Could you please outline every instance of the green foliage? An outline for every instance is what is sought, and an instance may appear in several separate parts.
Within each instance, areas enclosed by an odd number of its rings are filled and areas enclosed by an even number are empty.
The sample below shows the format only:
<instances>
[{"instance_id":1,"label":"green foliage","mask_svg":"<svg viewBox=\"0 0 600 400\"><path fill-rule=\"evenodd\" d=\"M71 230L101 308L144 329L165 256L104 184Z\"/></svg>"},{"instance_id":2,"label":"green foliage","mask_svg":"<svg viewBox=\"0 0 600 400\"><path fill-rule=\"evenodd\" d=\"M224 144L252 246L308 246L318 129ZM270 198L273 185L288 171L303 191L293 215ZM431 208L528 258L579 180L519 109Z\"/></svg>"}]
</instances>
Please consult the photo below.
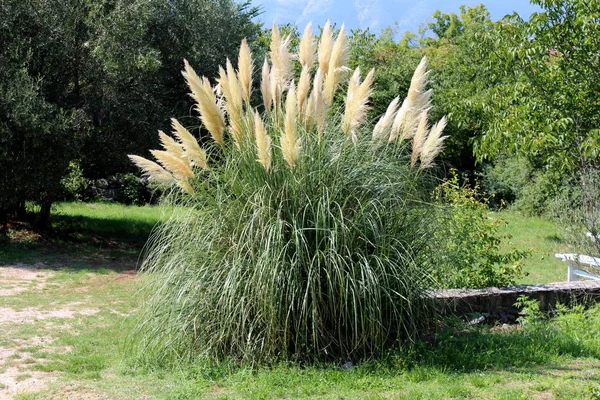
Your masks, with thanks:
<instances>
[{"instance_id":1,"label":"green foliage","mask_svg":"<svg viewBox=\"0 0 600 400\"><path fill-rule=\"evenodd\" d=\"M504 253L500 249L502 242L509 238L498 235L500 220L491 220L488 216L489 210L487 205L479 200L479 188L461 184L458 175L454 171L450 178L437 189L435 197L437 201L436 221L429 244L429 251L426 258L434 277L441 286L450 288L504 286L515 283L522 275L522 266L520 262L529 253L525 251L513 250Z\"/></svg>"},{"instance_id":2,"label":"green foliage","mask_svg":"<svg viewBox=\"0 0 600 400\"><path fill-rule=\"evenodd\" d=\"M83 200L87 198L87 193L91 184L90 180L85 177L79 161L75 160L70 162L65 176L61 180L61 185L67 199L70 200Z\"/></svg>"},{"instance_id":3,"label":"green foliage","mask_svg":"<svg viewBox=\"0 0 600 400\"><path fill-rule=\"evenodd\" d=\"M514 305L522 311L523 316L520 316L517 320L520 324L525 325L533 323L537 323L543 319L544 315L540 309L540 304L538 300L532 299L524 295L518 297Z\"/></svg>"},{"instance_id":4,"label":"green foliage","mask_svg":"<svg viewBox=\"0 0 600 400\"><path fill-rule=\"evenodd\" d=\"M481 36L476 45L488 61L484 68L494 75L506 77L506 85L500 85L491 92L491 101L494 117L476 148L478 157L483 158L506 152L527 156L536 168L547 166L561 172L574 170L582 166L596 163L596 146L598 134L600 104L597 100L600 89L597 78L596 55L600 48L596 38L600 33L600 6L597 1L581 0L535 0L544 11L535 14L526 22L515 16L506 19Z\"/></svg>"},{"instance_id":5,"label":"green foliage","mask_svg":"<svg viewBox=\"0 0 600 400\"><path fill-rule=\"evenodd\" d=\"M129 205L143 205L149 200L149 191L146 186L140 178L133 174L118 174L115 178L118 184L117 194L114 201Z\"/></svg>"},{"instance_id":6,"label":"green foliage","mask_svg":"<svg viewBox=\"0 0 600 400\"><path fill-rule=\"evenodd\" d=\"M247 3L239 4L229 0L217 1L199 0L153 1L99 1L87 0L60 2L7 0L0 3L0 64L4 70L0 82L0 171L0 220L23 210L26 201L35 201L43 205L44 217L48 217L51 203L60 197L62 179L71 160L78 159L85 178L102 178L131 170L126 154L134 152L143 153L157 144L155 129L167 126L170 115L187 116L191 107L185 95L185 87L180 78L183 58L187 58L200 73L213 77L217 72L218 63L226 57L234 59L239 43L244 36L253 41L260 27L251 20L259 11ZM63 181L73 189L74 174Z\"/></svg>"},{"instance_id":7,"label":"green foliage","mask_svg":"<svg viewBox=\"0 0 600 400\"><path fill-rule=\"evenodd\" d=\"M0 63L6 66L6 72L0 85L0 182L0 223L8 215L23 214L25 210L25 201L30 200L47 206L60 192L60 180L66 169L69 161L77 149L78 141L72 129L72 117L49 102L42 96L40 82L30 76L25 68L10 69L11 65L2 63L6 54L0 53ZM42 225L46 222L40 221Z\"/></svg>"}]
</instances>

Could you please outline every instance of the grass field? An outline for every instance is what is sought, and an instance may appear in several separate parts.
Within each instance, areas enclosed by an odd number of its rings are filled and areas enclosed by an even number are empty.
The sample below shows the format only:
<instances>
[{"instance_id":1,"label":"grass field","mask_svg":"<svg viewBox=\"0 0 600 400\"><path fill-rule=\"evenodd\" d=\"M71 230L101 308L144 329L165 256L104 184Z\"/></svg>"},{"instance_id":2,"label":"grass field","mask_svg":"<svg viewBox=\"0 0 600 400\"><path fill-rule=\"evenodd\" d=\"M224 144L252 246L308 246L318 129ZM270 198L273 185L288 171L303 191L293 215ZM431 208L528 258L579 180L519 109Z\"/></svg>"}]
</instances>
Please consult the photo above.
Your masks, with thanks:
<instances>
[{"instance_id":1,"label":"grass field","mask_svg":"<svg viewBox=\"0 0 600 400\"><path fill-rule=\"evenodd\" d=\"M524 216L514 212L502 211L490 214L492 218L498 218L508 223L501 225L500 234L511 236L503 246L506 249L512 248L531 251L531 256L523 261L525 271L528 275L523 278L520 283L545 283L565 281L567 277L567 267L565 263L553 256L556 253L573 251L566 242L564 232L555 222L539 217Z\"/></svg>"},{"instance_id":2,"label":"grass field","mask_svg":"<svg viewBox=\"0 0 600 400\"><path fill-rule=\"evenodd\" d=\"M550 322L534 322L521 326L470 327L446 321L447 326L413 347L387 354L378 361L363 361L349 369L341 369L338 363L310 366L276 364L269 368L255 368L227 363L198 362L179 368L147 368L122 356L132 316L141 300L135 295L142 282L136 272L138 256L144 242L154 225L166 217L157 207L128 207L106 204L59 204L56 210L56 239L45 239L23 229L14 229L0 245L0 399L148 399L186 399L209 398L231 399L310 398L333 399L446 399L450 398L543 399L557 398L600 399L600 310L567 312ZM533 248L533 256L526 262L527 282L564 280L565 267L553 260L553 252L561 250L561 229L545 220L524 218L512 213L503 212L492 215L512 222L503 231L513 235L512 245L524 249Z\"/></svg>"}]
</instances>

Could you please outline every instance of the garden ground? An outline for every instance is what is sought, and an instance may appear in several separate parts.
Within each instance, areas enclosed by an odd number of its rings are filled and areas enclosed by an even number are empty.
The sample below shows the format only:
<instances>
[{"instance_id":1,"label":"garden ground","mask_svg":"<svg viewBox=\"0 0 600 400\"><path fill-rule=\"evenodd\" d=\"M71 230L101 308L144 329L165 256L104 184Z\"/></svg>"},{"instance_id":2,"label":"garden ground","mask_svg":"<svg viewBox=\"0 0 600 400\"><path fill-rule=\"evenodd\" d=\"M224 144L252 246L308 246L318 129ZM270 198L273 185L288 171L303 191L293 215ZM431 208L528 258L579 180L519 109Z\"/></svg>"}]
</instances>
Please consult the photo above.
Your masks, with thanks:
<instances>
[{"instance_id":1,"label":"garden ground","mask_svg":"<svg viewBox=\"0 0 600 400\"><path fill-rule=\"evenodd\" d=\"M359 362L352 369L342 369L336 364L306 367L279 364L266 369L222 363L218 364L198 363L180 368L144 368L123 358L124 345L131 322L128 317L137 309L140 299L135 295L142 282L136 271L140 249L151 227L164 216L155 207L129 207L101 204L64 204L59 206L56 219L57 239L48 240L19 227L13 227L0 247L0 399L136 399L157 398L180 399L211 398L363 398L377 399L398 398L525 398L540 399L563 398L600 398L600 310L565 312L551 323L534 321L524 326L467 327L447 322L448 328L409 350L393 353L378 361ZM546 220L522 218L510 212L492 215L512 222L504 229L513 236L513 246L535 250L524 266L529 273L524 282L563 280L566 267L552 257L554 252L564 250L559 228Z\"/></svg>"}]
</instances>

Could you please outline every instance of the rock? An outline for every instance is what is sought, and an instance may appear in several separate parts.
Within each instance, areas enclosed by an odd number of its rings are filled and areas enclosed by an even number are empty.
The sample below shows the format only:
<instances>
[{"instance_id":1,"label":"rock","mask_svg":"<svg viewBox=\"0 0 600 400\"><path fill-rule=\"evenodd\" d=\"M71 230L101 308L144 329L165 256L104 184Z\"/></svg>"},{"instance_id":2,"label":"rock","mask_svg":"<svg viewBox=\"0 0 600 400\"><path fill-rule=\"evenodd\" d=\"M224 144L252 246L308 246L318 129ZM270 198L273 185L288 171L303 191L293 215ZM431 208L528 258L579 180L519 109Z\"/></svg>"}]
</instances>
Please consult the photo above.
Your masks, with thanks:
<instances>
[{"instance_id":1,"label":"rock","mask_svg":"<svg viewBox=\"0 0 600 400\"><path fill-rule=\"evenodd\" d=\"M353 363L350 361L348 361L339 367L344 370L349 370L353 369Z\"/></svg>"}]
</instances>

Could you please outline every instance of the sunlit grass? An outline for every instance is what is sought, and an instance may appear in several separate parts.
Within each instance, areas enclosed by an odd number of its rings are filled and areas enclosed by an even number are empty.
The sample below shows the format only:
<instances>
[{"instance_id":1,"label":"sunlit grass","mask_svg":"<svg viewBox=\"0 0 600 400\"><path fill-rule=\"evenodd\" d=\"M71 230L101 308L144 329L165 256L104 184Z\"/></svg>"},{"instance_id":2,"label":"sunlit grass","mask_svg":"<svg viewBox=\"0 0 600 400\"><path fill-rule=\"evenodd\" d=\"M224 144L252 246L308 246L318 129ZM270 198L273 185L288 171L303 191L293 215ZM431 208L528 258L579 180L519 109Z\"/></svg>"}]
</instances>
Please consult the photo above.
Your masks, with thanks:
<instances>
[{"instance_id":1,"label":"sunlit grass","mask_svg":"<svg viewBox=\"0 0 600 400\"><path fill-rule=\"evenodd\" d=\"M506 250L514 248L521 250L531 250L531 256L523 260L524 270L528 275L521 279L519 283L534 284L567 281L567 267L565 263L554 257L555 253L572 251L567 242L564 229L549 219L541 217L526 216L513 211L501 211L489 214L493 218L499 218L509 223L501 225L499 233L503 235L508 235L512 237L508 243L504 244Z\"/></svg>"},{"instance_id":2,"label":"sunlit grass","mask_svg":"<svg viewBox=\"0 0 600 400\"><path fill-rule=\"evenodd\" d=\"M227 361L218 363L199 359L184 368L162 368L146 369L123 361L123 345L131 325L128 317L139 305L139 299L133 296L142 283L135 275L115 272L110 263L121 262L133 267L136 255L120 254L126 259L112 260L101 257L99 262L88 251L95 248L89 246L78 250L67 262L75 262L76 269L64 263L65 253L52 246L45 254L49 260L64 260L60 265L47 264L55 274L41 290L31 290L2 298L3 306L22 310L32 308L44 311L69 306L75 309L99 309L94 315L81 315L73 319L53 318L6 325L0 333L0 346L10 348L23 340L42 336L54 339L42 345L24 346L17 356L4 360L1 369L15 362L26 366L21 376L43 371L58 377L57 381L32 394L22 393L16 399L53 399L91 397L118 399L147 398L172 399L218 398L222 399L293 398L437 399L458 398L559 398L588 399L600 393L600 311L566 313L554 320L523 327L469 327L444 323L446 327L411 348L393 350L374 359L358 362L350 369L341 369L338 362L306 366L282 363L264 369ZM562 250L554 235L560 237L562 230L542 219L524 218L515 213L503 212L496 214L512 222L504 229L513 235L513 244L524 247L541 246L540 254ZM86 205L76 204L63 209L71 215L85 218L99 209ZM112 204L107 207L117 218L132 208ZM156 209L143 207L132 209L150 215L150 219L157 217ZM544 263L530 263L533 272Z\"/></svg>"}]
</instances>

